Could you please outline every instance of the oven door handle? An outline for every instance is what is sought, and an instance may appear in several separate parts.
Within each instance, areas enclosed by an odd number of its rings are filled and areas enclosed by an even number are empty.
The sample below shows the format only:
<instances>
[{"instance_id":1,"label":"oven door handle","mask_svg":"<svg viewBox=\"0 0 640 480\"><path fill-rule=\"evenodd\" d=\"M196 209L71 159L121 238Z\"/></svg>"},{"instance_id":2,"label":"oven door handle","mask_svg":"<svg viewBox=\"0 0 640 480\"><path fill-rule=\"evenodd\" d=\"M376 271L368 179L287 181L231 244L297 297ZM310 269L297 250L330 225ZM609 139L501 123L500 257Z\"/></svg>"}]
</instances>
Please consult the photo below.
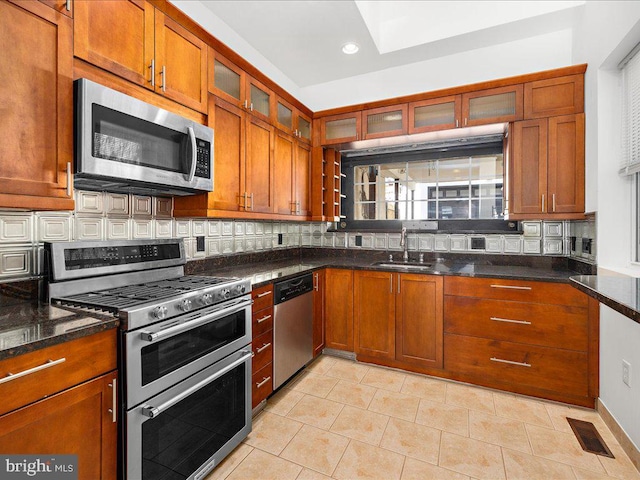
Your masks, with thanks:
<instances>
[{"instance_id":1,"label":"oven door handle","mask_svg":"<svg viewBox=\"0 0 640 480\"><path fill-rule=\"evenodd\" d=\"M146 405L142 407L141 412L143 415L152 419L156 417L166 410L208 384L214 381L246 361L252 357L252 352L244 350L240 352L245 354L239 359L189 388L167 401L155 407L151 405Z\"/></svg>"},{"instance_id":2,"label":"oven door handle","mask_svg":"<svg viewBox=\"0 0 640 480\"><path fill-rule=\"evenodd\" d=\"M252 300L242 300L223 309L212 312L202 317L155 332L141 331L140 334L141 339L150 342L156 341L176 335L210 322L215 321L215 317L223 317L237 310L238 311L252 304Z\"/></svg>"}]
</instances>

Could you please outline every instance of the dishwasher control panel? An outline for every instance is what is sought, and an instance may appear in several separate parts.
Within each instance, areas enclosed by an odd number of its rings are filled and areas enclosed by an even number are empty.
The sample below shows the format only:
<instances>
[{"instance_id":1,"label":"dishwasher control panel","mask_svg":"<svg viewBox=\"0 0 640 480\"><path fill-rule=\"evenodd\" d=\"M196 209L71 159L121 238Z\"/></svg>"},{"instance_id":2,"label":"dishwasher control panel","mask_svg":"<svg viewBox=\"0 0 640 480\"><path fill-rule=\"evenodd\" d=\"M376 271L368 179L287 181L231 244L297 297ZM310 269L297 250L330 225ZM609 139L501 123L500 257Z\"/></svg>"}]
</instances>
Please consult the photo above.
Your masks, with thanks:
<instances>
[{"instance_id":1,"label":"dishwasher control panel","mask_svg":"<svg viewBox=\"0 0 640 480\"><path fill-rule=\"evenodd\" d=\"M276 305L309 292L313 291L313 275L310 273L287 280L275 283L274 286L274 304Z\"/></svg>"}]
</instances>

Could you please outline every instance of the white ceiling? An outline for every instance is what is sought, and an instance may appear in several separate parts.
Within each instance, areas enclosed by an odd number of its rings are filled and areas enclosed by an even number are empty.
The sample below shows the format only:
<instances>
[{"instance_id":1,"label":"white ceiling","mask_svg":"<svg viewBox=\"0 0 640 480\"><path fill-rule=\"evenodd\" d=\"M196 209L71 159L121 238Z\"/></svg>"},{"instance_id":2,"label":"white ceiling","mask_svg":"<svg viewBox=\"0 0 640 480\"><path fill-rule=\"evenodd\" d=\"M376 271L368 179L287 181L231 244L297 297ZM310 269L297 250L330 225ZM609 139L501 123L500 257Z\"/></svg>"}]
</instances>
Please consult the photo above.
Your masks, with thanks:
<instances>
[{"instance_id":1,"label":"white ceiling","mask_svg":"<svg viewBox=\"0 0 640 480\"><path fill-rule=\"evenodd\" d=\"M576 17L585 1L417 1L363 1L341 0L308 1L200 0L205 7L204 12L210 12L233 31L299 87L306 87L391 68L528 38L572 28ZM360 51L354 55L344 55L340 47L347 41L354 41L360 45ZM194 18L204 25L212 23Z\"/></svg>"}]
</instances>

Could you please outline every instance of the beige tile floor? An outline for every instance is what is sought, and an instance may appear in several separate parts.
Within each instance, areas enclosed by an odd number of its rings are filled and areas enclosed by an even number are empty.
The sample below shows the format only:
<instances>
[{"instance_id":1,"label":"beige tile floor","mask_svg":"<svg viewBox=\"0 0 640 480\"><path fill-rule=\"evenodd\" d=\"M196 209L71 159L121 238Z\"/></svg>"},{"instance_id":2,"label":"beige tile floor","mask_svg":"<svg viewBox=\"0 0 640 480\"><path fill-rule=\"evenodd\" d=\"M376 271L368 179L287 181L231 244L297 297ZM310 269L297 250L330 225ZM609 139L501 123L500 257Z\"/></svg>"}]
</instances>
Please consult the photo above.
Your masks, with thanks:
<instances>
[{"instance_id":1,"label":"beige tile floor","mask_svg":"<svg viewBox=\"0 0 640 480\"><path fill-rule=\"evenodd\" d=\"M609 479L640 480L640 475L596 412L456 383L323 355L270 399L264 410L254 418L253 430L247 439L208 476L207 480L272 479L276 480L365 479L397 480L461 479L563 479L578 480ZM616 458L612 459L583 452L566 420L567 416L593 422Z\"/></svg>"}]
</instances>

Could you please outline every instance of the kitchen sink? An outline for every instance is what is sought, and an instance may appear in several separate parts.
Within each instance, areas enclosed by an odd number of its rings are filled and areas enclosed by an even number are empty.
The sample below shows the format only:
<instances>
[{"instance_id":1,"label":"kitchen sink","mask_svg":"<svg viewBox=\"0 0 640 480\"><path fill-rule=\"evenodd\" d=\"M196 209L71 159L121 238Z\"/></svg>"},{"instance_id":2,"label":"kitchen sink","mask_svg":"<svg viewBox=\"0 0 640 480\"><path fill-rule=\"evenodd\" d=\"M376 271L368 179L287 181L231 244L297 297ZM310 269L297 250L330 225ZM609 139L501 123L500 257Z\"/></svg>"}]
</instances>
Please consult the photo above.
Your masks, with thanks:
<instances>
[{"instance_id":1,"label":"kitchen sink","mask_svg":"<svg viewBox=\"0 0 640 480\"><path fill-rule=\"evenodd\" d=\"M408 270L425 271L433 269L434 265L430 263L404 262L390 262L377 262L372 264L372 266L402 270Z\"/></svg>"}]
</instances>

